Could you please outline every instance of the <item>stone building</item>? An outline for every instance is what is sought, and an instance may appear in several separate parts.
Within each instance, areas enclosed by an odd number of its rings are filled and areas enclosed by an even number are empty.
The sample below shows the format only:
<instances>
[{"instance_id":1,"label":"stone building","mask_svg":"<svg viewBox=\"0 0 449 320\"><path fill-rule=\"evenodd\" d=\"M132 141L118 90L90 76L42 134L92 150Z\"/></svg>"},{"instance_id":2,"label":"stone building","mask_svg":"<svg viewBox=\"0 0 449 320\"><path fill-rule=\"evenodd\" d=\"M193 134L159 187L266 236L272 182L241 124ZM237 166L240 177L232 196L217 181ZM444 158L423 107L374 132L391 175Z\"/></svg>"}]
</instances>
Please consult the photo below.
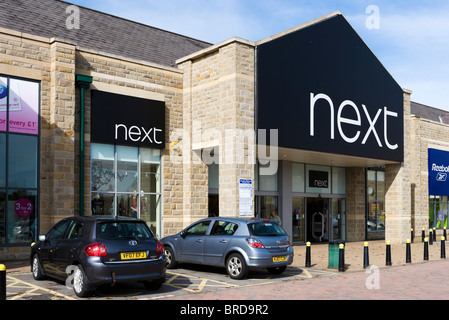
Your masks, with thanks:
<instances>
[{"instance_id":1,"label":"stone building","mask_svg":"<svg viewBox=\"0 0 449 320\"><path fill-rule=\"evenodd\" d=\"M447 222L448 192L430 193L429 149L449 153L449 114L445 111L410 102L412 91L400 88L340 13L336 12L257 42L234 37L217 44L208 43L61 1L47 0L17 5L15 1L6 0L0 18L0 258L25 257L30 244L62 218L75 215L123 215L142 218L159 237L175 233L199 219L213 215L269 218L272 211L277 211L283 226L296 245L309 241L354 241L384 239L399 243L410 237L410 227L420 233L422 228L443 228ZM443 181L448 162L441 161L434 166L441 169L439 179Z\"/></svg>"}]
</instances>

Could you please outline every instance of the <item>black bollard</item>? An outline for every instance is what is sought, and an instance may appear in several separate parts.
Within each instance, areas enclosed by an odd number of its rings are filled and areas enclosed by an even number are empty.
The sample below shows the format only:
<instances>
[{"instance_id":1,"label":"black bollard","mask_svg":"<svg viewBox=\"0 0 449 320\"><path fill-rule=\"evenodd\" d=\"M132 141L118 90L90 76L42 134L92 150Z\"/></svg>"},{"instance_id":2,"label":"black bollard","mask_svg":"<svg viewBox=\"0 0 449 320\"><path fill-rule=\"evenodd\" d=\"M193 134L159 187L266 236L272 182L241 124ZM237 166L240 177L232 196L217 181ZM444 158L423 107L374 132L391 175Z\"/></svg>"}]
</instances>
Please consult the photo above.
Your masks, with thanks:
<instances>
[{"instance_id":1,"label":"black bollard","mask_svg":"<svg viewBox=\"0 0 449 320\"><path fill-rule=\"evenodd\" d=\"M432 229L429 229L429 245L433 245L433 236Z\"/></svg>"},{"instance_id":2,"label":"black bollard","mask_svg":"<svg viewBox=\"0 0 449 320\"><path fill-rule=\"evenodd\" d=\"M422 228L422 242L424 242L425 236L425 228Z\"/></svg>"},{"instance_id":3,"label":"black bollard","mask_svg":"<svg viewBox=\"0 0 449 320\"><path fill-rule=\"evenodd\" d=\"M445 236L441 237L441 259L446 259L446 255L445 242L445 237L443 237Z\"/></svg>"},{"instance_id":4,"label":"black bollard","mask_svg":"<svg viewBox=\"0 0 449 320\"><path fill-rule=\"evenodd\" d=\"M414 243L414 230L415 229L411 228L411 242Z\"/></svg>"},{"instance_id":5,"label":"black bollard","mask_svg":"<svg viewBox=\"0 0 449 320\"><path fill-rule=\"evenodd\" d=\"M436 229L437 228L433 227L433 242L434 242L438 241L436 239Z\"/></svg>"},{"instance_id":6,"label":"black bollard","mask_svg":"<svg viewBox=\"0 0 449 320\"><path fill-rule=\"evenodd\" d=\"M339 247L339 272L344 272L345 270L345 257L344 244L340 244Z\"/></svg>"},{"instance_id":7,"label":"black bollard","mask_svg":"<svg viewBox=\"0 0 449 320\"><path fill-rule=\"evenodd\" d=\"M307 267L307 268L311 267L311 243L309 242L307 242L306 247L306 256L305 267Z\"/></svg>"},{"instance_id":8,"label":"black bollard","mask_svg":"<svg viewBox=\"0 0 449 320\"><path fill-rule=\"evenodd\" d=\"M445 226L443 230L443 235L445 239L447 239L446 228Z\"/></svg>"},{"instance_id":9,"label":"black bollard","mask_svg":"<svg viewBox=\"0 0 449 320\"><path fill-rule=\"evenodd\" d=\"M364 245L364 253L363 268L365 269L369 267L369 251L368 242L365 242Z\"/></svg>"},{"instance_id":10,"label":"black bollard","mask_svg":"<svg viewBox=\"0 0 449 320\"><path fill-rule=\"evenodd\" d=\"M411 248L410 239L407 239L406 246L406 263L410 263L412 262L411 257Z\"/></svg>"},{"instance_id":11,"label":"black bollard","mask_svg":"<svg viewBox=\"0 0 449 320\"><path fill-rule=\"evenodd\" d=\"M424 240L424 258L423 256L424 261L428 261L429 259L429 253L428 240L426 237Z\"/></svg>"},{"instance_id":12,"label":"black bollard","mask_svg":"<svg viewBox=\"0 0 449 320\"><path fill-rule=\"evenodd\" d=\"M386 266L390 266L392 265L391 256L391 248L390 241L386 241Z\"/></svg>"},{"instance_id":13,"label":"black bollard","mask_svg":"<svg viewBox=\"0 0 449 320\"><path fill-rule=\"evenodd\" d=\"M2 301L6 300L6 266L2 264L0 264L0 301Z\"/></svg>"}]
</instances>

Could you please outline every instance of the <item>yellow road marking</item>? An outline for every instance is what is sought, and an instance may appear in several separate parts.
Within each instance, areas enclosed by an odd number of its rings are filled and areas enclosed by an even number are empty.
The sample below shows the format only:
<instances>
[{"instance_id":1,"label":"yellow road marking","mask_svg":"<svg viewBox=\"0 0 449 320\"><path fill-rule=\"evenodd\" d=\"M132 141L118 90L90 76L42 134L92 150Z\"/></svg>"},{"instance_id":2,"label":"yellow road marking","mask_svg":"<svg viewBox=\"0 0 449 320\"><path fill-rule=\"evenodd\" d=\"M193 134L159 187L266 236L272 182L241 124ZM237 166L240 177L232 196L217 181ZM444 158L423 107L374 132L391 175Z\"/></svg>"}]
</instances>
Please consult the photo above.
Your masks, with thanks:
<instances>
[{"instance_id":1,"label":"yellow road marking","mask_svg":"<svg viewBox=\"0 0 449 320\"><path fill-rule=\"evenodd\" d=\"M165 282L165 284L169 284L178 277L181 275L174 275L174 276Z\"/></svg>"},{"instance_id":2,"label":"yellow road marking","mask_svg":"<svg viewBox=\"0 0 449 320\"><path fill-rule=\"evenodd\" d=\"M305 274L306 274L307 278L309 278L309 279L313 277L306 269L302 269Z\"/></svg>"},{"instance_id":3,"label":"yellow road marking","mask_svg":"<svg viewBox=\"0 0 449 320\"><path fill-rule=\"evenodd\" d=\"M17 282L14 283L20 283L32 288L32 290L27 291L31 293L32 293L33 296L35 291L40 290L47 292L53 295L57 296L70 300L78 300L74 298L69 296L65 295L52 290L48 289L29 283L23 281L11 276L7 276L7 278L11 279ZM27 295L26 291L25 293L20 294L13 297L9 300L14 300L20 297Z\"/></svg>"},{"instance_id":4,"label":"yellow road marking","mask_svg":"<svg viewBox=\"0 0 449 320\"><path fill-rule=\"evenodd\" d=\"M166 285L191 292L200 292L206 287L238 287L238 285L234 285L229 283L223 282L217 280L213 280L192 275L183 274L171 272L166 273L174 276L164 283ZM181 284L173 283L173 281L180 278L187 278L187 280L194 279L201 282L198 284L191 283L185 284ZM191 286L197 286L196 289L187 288Z\"/></svg>"},{"instance_id":5,"label":"yellow road marking","mask_svg":"<svg viewBox=\"0 0 449 320\"><path fill-rule=\"evenodd\" d=\"M208 281L207 279L203 279L197 289L197 291L201 291L204 287Z\"/></svg>"}]
</instances>

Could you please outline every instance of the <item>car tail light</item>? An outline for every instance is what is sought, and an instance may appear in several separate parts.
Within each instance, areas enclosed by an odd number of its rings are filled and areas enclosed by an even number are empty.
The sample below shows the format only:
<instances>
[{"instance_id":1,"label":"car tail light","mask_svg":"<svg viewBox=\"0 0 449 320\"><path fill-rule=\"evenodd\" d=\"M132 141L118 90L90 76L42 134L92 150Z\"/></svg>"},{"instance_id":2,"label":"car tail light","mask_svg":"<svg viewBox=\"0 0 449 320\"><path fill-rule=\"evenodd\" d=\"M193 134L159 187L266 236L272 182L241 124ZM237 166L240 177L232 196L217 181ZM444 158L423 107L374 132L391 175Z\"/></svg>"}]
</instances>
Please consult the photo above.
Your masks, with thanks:
<instances>
[{"instance_id":1,"label":"car tail light","mask_svg":"<svg viewBox=\"0 0 449 320\"><path fill-rule=\"evenodd\" d=\"M158 240L157 243L157 253L160 254L164 253L165 251L164 246L161 241Z\"/></svg>"},{"instance_id":2,"label":"car tail light","mask_svg":"<svg viewBox=\"0 0 449 320\"><path fill-rule=\"evenodd\" d=\"M86 246L84 249L88 256L102 257L107 256L107 251L105 245L101 243L93 243L93 244Z\"/></svg>"},{"instance_id":3,"label":"car tail light","mask_svg":"<svg viewBox=\"0 0 449 320\"><path fill-rule=\"evenodd\" d=\"M247 238L246 241L249 246L255 248L264 248L263 244L262 243L259 239L255 238Z\"/></svg>"}]
</instances>

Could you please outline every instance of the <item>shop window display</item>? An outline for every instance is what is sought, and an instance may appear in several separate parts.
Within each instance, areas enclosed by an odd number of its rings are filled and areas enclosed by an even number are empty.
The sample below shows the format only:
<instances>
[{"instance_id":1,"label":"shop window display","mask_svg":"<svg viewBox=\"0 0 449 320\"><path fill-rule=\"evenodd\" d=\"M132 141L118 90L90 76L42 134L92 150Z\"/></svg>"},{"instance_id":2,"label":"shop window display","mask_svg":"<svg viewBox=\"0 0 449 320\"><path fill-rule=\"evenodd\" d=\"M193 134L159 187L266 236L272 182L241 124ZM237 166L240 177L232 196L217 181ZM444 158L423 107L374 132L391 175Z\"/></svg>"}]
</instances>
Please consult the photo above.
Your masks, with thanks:
<instances>
[{"instance_id":1,"label":"shop window display","mask_svg":"<svg viewBox=\"0 0 449 320\"><path fill-rule=\"evenodd\" d=\"M368 169L366 174L367 176L367 186L366 190L367 194L367 231L385 231L385 194L386 190L385 179L385 173L383 168L374 168L372 169Z\"/></svg>"},{"instance_id":2,"label":"shop window display","mask_svg":"<svg viewBox=\"0 0 449 320\"><path fill-rule=\"evenodd\" d=\"M160 163L161 155L160 150L143 148L97 144L91 144L91 215L103 215L124 216L138 218L145 220L155 234L160 234L161 196Z\"/></svg>"},{"instance_id":3,"label":"shop window display","mask_svg":"<svg viewBox=\"0 0 449 320\"><path fill-rule=\"evenodd\" d=\"M430 196L429 201L429 228L447 228L448 209L449 201L449 196Z\"/></svg>"},{"instance_id":4,"label":"shop window display","mask_svg":"<svg viewBox=\"0 0 449 320\"><path fill-rule=\"evenodd\" d=\"M39 130L40 82L5 76L0 76L0 245L7 245L28 244L36 240L38 227L38 217L39 199L38 194L39 160Z\"/></svg>"}]
</instances>

